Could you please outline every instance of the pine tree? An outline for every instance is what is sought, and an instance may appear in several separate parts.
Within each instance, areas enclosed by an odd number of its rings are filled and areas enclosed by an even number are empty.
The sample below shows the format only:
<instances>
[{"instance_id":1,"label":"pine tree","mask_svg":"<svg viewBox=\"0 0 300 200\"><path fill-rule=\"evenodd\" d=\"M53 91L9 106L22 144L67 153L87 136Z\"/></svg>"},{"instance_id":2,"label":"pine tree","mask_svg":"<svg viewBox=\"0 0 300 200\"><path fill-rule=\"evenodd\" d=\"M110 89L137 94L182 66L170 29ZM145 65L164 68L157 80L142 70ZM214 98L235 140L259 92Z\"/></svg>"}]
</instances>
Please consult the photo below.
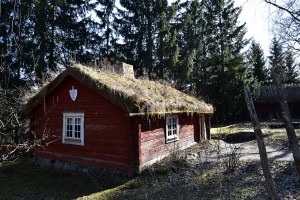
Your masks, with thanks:
<instances>
[{"instance_id":1,"label":"pine tree","mask_svg":"<svg viewBox=\"0 0 300 200\"><path fill-rule=\"evenodd\" d=\"M60 65L67 67L71 64L72 60L83 63L87 63L92 57L90 54L90 44L95 40L88 28L91 21L87 16L91 6L85 0L75 0L59 1L49 0L47 1L35 1L34 8L34 13L32 17L34 24L34 38L36 42L36 49L35 54L36 62L34 71L39 79L50 70L55 70Z\"/></svg>"},{"instance_id":2,"label":"pine tree","mask_svg":"<svg viewBox=\"0 0 300 200\"><path fill-rule=\"evenodd\" d=\"M216 110L215 116L223 120L227 117L230 117L238 113L243 102L243 84L247 81L246 67L242 50L248 42L244 37L246 31L245 24L240 25L238 20L241 9L234 6L234 2L230 0L226 1L213 0L203 1L191 0L179 4L179 12L176 18L178 35L179 61L177 65L175 76L177 78L178 88L182 88L187 89L188 86L189 91L211 103L215 106Z\"/></svg>"},{"instance_id":3,"label":"pine tree","mask_svg":"<svg viewBox=\"0 0 300 200\"><path fill-rule=\"evenodd\" d=\"M268 78L268 71L266 67L266 62L265 60L263 51L260 45L254 41L252 41L249 52L248 57L250 67L249 67L248 71L252 80L250 83L250 85L254 85L256 83L259 85L263 85L267 84Z\"/></svg>"},{"instance_id":4,"label":"pine tree","mask_svg":"<svg viewBox=\"0 0 300 200\"><path fill-rule=\"evenodd\" d=\"M116 59L117 54L116 50L117 34L116 27L114 22L116 9L115 4L115 0L99 0L94 3L95 5L96 13L99 20L100 21L98 25L99 26L98 31L100 32L99 37L97 37L98 42L100 47L99 51L99 55L100 57L104 57L110 60L112 59Z\"/></svg>"},{"instance_id":5,"label":"pine tree","mask_svg":"<svg viewBox=\"0 0 300 200\"><path fill-rule=\"evenodd\" d=\"M139 75L145 70L150 78L162 78L170 74L170 68L172 69L176 65L178 54L176 45L177 35L174 28L171 24L174 14L176 11L176 6L169 6L166 0L158 0L160 1L148 0L139 2L131 0L121 0L120 3L123 9L118 9L119 17L115 20L118 26L119 33L123 38L124 44L120 45L119 51L121 55L120 59L124 60L129 63L134 65Z\"/></svg>"},{"instance_id":6,"label":"pine tree","mask_svg":"<svg viewBox=\"0 0 300 200\"><path fill-rule=\"evenodd\" d=\"M297 68L297 64L296 66L294 56L292 52L288 50L288 51L285 52L285 67L286 71L285 76L285 82L286 84L295 83L299 83L299 74Z\"/></svg>"},{"instance_id":7,"label":"pine tree","mask_svg":"<svg viewBox=\"0 0 300 200\"><path fill-rule=\"evenodd\" d=\"M197 0L193 0L191 1L187 1L180 4L179 10L184 10L184 12L180 12L177 17L179 37L178 42L178 46L180 50L179 55L179 61L176 68L176 73L175 73L178 85L178 88L184 87L188 85L192 87L189 87L190 92L195 90L196 84L201 80L202 83L206 83L203 79L202 75L206 73L202 73L201 63L204 57L202 49L203 43L203 29L204 23L202 9L203 5Z\"/></svg>"},{"instance_id":8,"label":"pine tree","mask_svg":"<svg viewBox=\"0 0 300 200\"><path fill-rule=\"evenodd\" d=\"M275 70L277 73L282 75L282 77L285 77L285 68L284 55L282 45L279 40L275 37L274 37L271 42L270 49L270 54L269 58L270 62L271 70Z\"/></svg>"},{"instance_id":9,"label":"pine tree","mask_svg":"<svg viewBox=\"0 0 300 200\"><path fill-rule=\"evenodd\" d=\"M46 73L50 70L55 70L59 66L63 66L67 67L70 63L70 52L77 54L77 60L81 62L86 62L92 57L87 54L92 51L91 47L96 41L89 28L91 20L87 18L87 13L91 10L91 6L87 1L81 0L56 1L52 0L38 1L29 0L27 1L1 1L1 8L0 33L0 65L3 66L3 70L0 70L1 84L8 84L15 85L24 84L24 81L32 80L37 81Z\"/></svg>"},{"instance_id":10,"label":"pine tree","mask_svg":"<svg viewBox=\"0 0 300 200\"><path fill-rule=\"evenodd\" d=\"M156 26L154 32L158 33L157 34L157 42L155 42L155 56L157 63L155 67L155 71L156 75L160 78L164 78L175 79L174 74L175 68L178 62L178 50L177 46L178 38L176 29L176 25L169 23L175 16L176 12L178 9L176 2L172 6L168 6L168 1L164 0L157 0L155 7L155 12L158 17L156 20Z\"/></svg>"},{"instance_id":11,"label":"pine tree","mask_svg":"<svg viewBox=\"0 0 300 200\"><path fill-rule=\"evenodd\" d=\"M242 50L248 42L244 38L246 30L245 29L245 24L239 25L239 16L242 8L234 7L234 2L231 0L224 1L212 0L205 5L206 9L205 16L207 23L206 29L207 28L204 40L206 57L205 62L206 68L210 68L207 75L210 79L206 90L207 99L209 99L216 109L216 117L223 120L227 117L231 117L237 114L241 109L243 102L243 86L246 80L246 68L244 64L244 55L242 54Z\"/></svg>"},{"instance_id":12,"label":"pine tree","mask_svg":"<svg viewBox=\"0 0 300 200\"><path fill-rule=\"evenodd\" d=\"M132 0L121 0L120 3L124 9L118 9L118 17L116 20L118 27L119 33L123 38L124 44L120 45L119 50L121 53L121 59L128 63L132 64L136 69L139 74L142 74L142 70L145 69L149 75L153 72L154 58L153 59L154 38L153 33L154 21L152 13L153 7L150 0L140 2Z\"/></svg>"},{"instance_id":13,"label":"pine tree","mask_svg":"<svg viewBox=\"0 0 300 200\"><path fill-rule=\"evenodd\" d=\"M31 77L31 74L27 74L26 72L30 71L34 64L34 60L31 52L35 50L34 46L34 42L31 38L32 38L32 22L30 17L33 1L30 0L26 1L1 1L0 26L0 87L8 87L22 85L25 83L22 79Z\"/></svg>"},{"instance_id":14,"label":"pine tree","mask_svg":"<svg viewBox=\"0 0 300 200\"><path fill-rule=\"evenodd\" d=\"M37 62L34 69L37 77L41 79L43 75L47 70L46 58L47 56L47 49L49 49L49 41L48 43L49 34L47 21L50 17L49 18L50 12L49 14L50 8L48 2L48 1L39 0L41 1L36 1L35 5L34 22L35 26L34 27L34 37L37 42L36 44L38 49L37 60Z\"/></svg>"},{"instance_id":15,"label":"pine tree","mask_svg":"<svg viewBox=\"0 0 300 200\"><path fill-rule=\"evenodd\" d=\"M96 49L93 49L94 45L97 41L95 35L96 30L93 28L95 24L87 14L94 7L87 2L89 1L79 0L69 0L65 1L60 1L56 4L55 19L55 27L54 27L56 34L55 38L59 38L55 43L57 44L54 51L55 55L56 65L61 64L66 67L70 66L72 59L78 62L83 63L87 63L91 61L94 57Z\"/></svg>"}]
</instances>

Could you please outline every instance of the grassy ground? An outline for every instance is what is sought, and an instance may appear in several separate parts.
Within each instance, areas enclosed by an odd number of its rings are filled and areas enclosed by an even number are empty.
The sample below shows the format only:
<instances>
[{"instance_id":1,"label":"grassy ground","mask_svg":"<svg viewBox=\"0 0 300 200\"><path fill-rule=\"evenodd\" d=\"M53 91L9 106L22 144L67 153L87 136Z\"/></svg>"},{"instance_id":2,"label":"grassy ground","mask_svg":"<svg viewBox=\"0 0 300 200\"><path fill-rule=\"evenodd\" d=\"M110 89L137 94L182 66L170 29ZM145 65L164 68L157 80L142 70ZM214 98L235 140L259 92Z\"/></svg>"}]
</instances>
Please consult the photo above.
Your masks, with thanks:
<instances>
[{"instance_id":1,"label":"grassy ground","mask_svg":"<svg viewBox=\"0 0 300 200\"><path fill-rule=\"evenodd\" d=\"M265 139L264 140L266 144L271 146L279 150L288 148L288 141L287 137L286 130L285 128L276 128L272 129L265 126L261 128ZM226 138L227 135L240 132L253 132L253 128L249 125L245 126L237 126L233 125L231 126L219 127L211 129L212 138L217 138L222 139ZM300 129L295 129L298 136L300 135Z\"/></svg>"},{"instance_id":2,"label":"grassy ground","mask_svg":"<svg viewBox=\"0 0 300 200\"><path fill-rule=\"evenodd\" d=\"M64 172L53 170L37 168L29 164L26 159L4 165L0 165L0 199L109 199L172 199L176 200L187 199L268 199L266 191L264 186L263 177L259 162L255 161L249 161L239 162L234 171L230 173L226 172L224 164L221 160L210 162L203 160L197 155L204 155L209 156L209 152L215 150L215 143L211 142L206 142L192 147L172 157L167 158L161 162L154 165L138 177L132 178L102 174L92 174L88 175L84 173L74 172ZM281 199L300 199L300 193L294 168L292 162L273 162L271 170L279 192ZM264 129L264 134L268 136L267 139L270 143L281 143L286 141L286 137L284 129ZM248 128L238 127L227 127L223 128L212 129L212 134L219 137L228 134L243 131L252 131Z\"/></svg>"},{"instance_id":3,"label":"grassy ground","mask_svg":"<svg viewBox=\"0 0 300 200\"><path fill-rule=\"evenodd\" d=\"M113 188L127 181L126 179L122 179L118 180L103 176L97 177L97 183L86 174L75 172L62 172L55 170L43 169L33 166L25 159L0 166L0 199L73 199L100 191Z\"/></svg>"}]
</instances>

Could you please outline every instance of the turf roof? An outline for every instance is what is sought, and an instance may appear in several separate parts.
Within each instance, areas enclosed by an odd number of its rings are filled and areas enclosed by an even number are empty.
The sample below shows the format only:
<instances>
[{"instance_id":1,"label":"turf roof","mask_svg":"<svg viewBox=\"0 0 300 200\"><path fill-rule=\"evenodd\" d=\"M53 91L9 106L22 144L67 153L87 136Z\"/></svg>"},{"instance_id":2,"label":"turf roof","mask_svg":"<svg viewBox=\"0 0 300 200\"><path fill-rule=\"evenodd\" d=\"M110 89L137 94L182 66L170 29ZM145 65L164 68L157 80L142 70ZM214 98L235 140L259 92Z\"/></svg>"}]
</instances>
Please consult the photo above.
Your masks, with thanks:
<instances>
[{"instance_id":1,"label":"turf roof","mask_svg":"<svg viewBox=\"0 0 300 200\"><path fill-rule=\"evenodd\" d=\"M72 67L68 68L47 85L43 87L40 91L29 100L25 109L27 113L33 110L43 99L46 96L62 82L67 76L71 76L103 95L111 101L121 107L131 115L149 115L173 113L213 113L213 107L203 101L189 95L183 93L169 86L164 85L154 81L131 78L126 77L110 72L106 72L77 64Z\"/></svg>"}]
</instances>

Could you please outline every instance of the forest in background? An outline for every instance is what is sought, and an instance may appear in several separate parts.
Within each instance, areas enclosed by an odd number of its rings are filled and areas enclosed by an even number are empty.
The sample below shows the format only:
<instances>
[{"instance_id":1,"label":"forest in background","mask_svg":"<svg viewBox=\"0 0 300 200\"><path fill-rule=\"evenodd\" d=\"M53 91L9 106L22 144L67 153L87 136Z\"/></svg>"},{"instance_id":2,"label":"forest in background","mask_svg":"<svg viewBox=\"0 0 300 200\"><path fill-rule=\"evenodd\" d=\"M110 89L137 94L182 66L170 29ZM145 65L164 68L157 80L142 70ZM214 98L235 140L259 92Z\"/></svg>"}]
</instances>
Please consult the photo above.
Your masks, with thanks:
<instances>
[{"instance_id":1,"label":"forest in background","mask_svg":"<svg viewBox=\"0 0 300 200\"><path fill-rule=\"evenodd\" d=\"M142 1L120 0L118 7L115 0L93 0L89 1L79 0L45 0L41 1L31 0L2 0L0 4L0 101L1 107L20 105L20 111L22 105L18 100L16 94L20 94L17 88L26 85L30 88L41 82L49 73L71 66L73 61L92 66L98 65L104 60L108 60L113 63L125 62L133 65L137 76L157 80L164 80L169 82L178 89L198 97L213 105L216 111L215 116L216 121L221 123L229 119L234 119L245 105L243 91L243 85L250 85L254 93L258 91L259 85L271 84L270 72L273 67L280 68L284 83L299 83L298 70L299 64L295 62L295 51L291 48L285 48L288 41L283 39L282 34L275 34L270 47L270 56L266 59L259 44L254 41L245 38L246 29L246 23L238 21L242 9L235 6L233 0L199 0L177 1L169 5L167 0L148 0ZM1 116L10 116L10 109L6 115L2 110ZM277 33L284 33L282 29Z\"/></svg>"}]
</instances>

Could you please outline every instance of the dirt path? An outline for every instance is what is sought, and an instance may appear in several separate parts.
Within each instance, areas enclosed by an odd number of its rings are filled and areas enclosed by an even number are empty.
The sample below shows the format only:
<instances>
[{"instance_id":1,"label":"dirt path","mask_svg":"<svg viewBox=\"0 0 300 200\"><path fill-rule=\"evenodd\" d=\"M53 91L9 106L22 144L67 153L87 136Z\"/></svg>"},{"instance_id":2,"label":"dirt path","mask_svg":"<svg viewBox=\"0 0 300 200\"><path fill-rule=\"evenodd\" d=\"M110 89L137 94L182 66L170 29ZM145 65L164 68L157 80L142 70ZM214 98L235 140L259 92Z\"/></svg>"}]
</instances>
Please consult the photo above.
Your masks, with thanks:
<instances>
[{"instance_id":1,"label":"dirt path","mask_svg":"<svg viewBox=\"0 0 300 200\"><path fill-rule=\"evenodd\" d=\"M260 160L260 158L258 149L256 141L253 141L235 144L230 144L220 140L219 143L221 152L225 153L229 153L230 149L232 149L236 147L240 148L241 160ZM266 149L268 156L269 160L286 161L293 161L293 158L291 150L279 150L267 145L266 144Z\"/></svg>"},{"instance_id":2,"label":"dirt path","mask_svg":"<svg viewBox=\"0 0 300 200\"><path fill-rule=\"evenodd\" d=\"M224 142L223 140L219 140L209 148L199 151L191 149L187 152L182 152L185 156L187 160L197 160L198 162L209 161L213 162L226 157L233 152L236 147L237 149L236 153L240 156L240 160L247 161L259 161L260 159L259 153L256 141L252 141L248 142L232 144ZM268 145L266 145L267 154L270 161L293 161L293 158L291 150L279 150Z\"/></svg>"}]
</instances>

